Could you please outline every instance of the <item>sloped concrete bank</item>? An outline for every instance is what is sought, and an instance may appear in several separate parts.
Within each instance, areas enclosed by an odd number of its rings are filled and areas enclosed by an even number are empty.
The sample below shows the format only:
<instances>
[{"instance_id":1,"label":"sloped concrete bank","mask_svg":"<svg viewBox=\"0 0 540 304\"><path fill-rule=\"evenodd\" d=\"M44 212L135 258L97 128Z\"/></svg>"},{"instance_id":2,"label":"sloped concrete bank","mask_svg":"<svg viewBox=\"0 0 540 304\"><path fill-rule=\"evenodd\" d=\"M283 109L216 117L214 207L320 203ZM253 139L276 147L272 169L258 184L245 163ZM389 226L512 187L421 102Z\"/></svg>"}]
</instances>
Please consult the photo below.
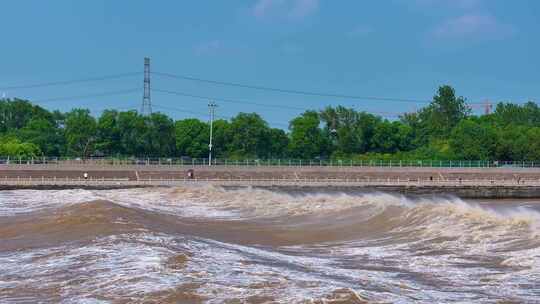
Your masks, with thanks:
<instances>
[{"instance_id":1,"label":"sloped concrete bank","mask_svg":"<svg viewBox=\"0 0 540 304\"><path fill-rule=\"evenodd\" d=\"M190 181L154 181L150 182L125 181L121 182L104 180L97 182L69 181L71 182L58 181L51 183L39 181L19 183L15 181L1 181L0 190L59 190L72 189L105 190L153 187L194 187L210 185L227 189L252 188L295 194L312 193L354 193L381 192L399 194L410 196L454 196L462 198L479 199L540 198L540 185L531 186L525 185L514 186L504 185L417 185L393 185L389 183L378 185L374 183L367 184L350 182L319 183L295 181L280 182L270 181Z\"/></svg>"},{"instance_id":2,"label":"sloped concrete bank","mask_svg":"<svg viewBox=\"0 0 540 304\"><path fill-rule=\"evenodd\" d=\"M540 186L457 186L453 187L443 186L406 186L402 185L396 186L383 185L377 186L350 186L346 185L342 186L337 185L317 187L309 185L296 185L292 186L254 186L257 188L275 191L300 194L304 192L345 192L343 193L382 192L400 194L408 196L454 196L465 199L495 199L528 198L540 199ZM225 187L228 188L239 188L237 187Z\"/></svg>"},{"instance_id":3,"label":"sloped concrete bank","mask_svg":"<svg viewBox=\"0 0 540 304\"><path fill-rule=\"evenodd\" d=\"M112 183L108 184L82 184L78 185L70 184L37 184L39 183L31 184L0 184L0 191L17 190L67 190L74 189L97 190L108 190L127 189L140 188L157 187L150 185L132 185L116 184Z\"/></svg>"}]
</instances>

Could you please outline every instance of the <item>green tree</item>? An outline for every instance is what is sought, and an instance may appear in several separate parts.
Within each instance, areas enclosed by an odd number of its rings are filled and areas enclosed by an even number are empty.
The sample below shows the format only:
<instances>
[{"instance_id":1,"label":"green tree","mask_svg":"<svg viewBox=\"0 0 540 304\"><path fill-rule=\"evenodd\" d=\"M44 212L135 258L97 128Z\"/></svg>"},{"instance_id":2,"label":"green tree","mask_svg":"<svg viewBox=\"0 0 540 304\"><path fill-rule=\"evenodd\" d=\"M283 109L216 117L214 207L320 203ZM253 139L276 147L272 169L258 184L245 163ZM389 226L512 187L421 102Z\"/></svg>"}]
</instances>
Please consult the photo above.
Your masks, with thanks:
<instances>
[{"instance_id":1,"label":"green tree","mask_svg":"<svg viewBox=\"0 0 540 304\"><path fill-rule=\"evenodd\" d=\"M424 137L424 140L419 143L426 144L429 138L434 138L443 139L448 138L452 130L459 122L470 114L470 109L466 104L464 97L457 97L453 88L449 86L443 86L438 89L438 94L433 97L433 101L426 107L420 110L417 117L411 116L407 117L411 120L416 119L415 123L416 127L422 129L417 131L417 135Z\"/></svg>"},{"instance_id":2,"label":"green tree","mask_svg":"<svg viewBox=\"0 0 540 304\"><path fill-rule=\"evenodd\" d=\"M339 106L335 108L329 106L320 112L320 118L324 123L326 128L324 133L329 139L332 145L331 149L339 154L351 154L360 152L362 148L362 132L358 128L359 113L352 109Z\"/></svg>"},{"instance_id":3,"label":"green tree","mask_svg":"<svg viewBox=\"0 0 540 304\"><path fill-rule=\"evenodd\" d=\"M0 156L4 157L28 159L32 157L38 157L41 153L39 147L33 143L23 142L16 138L2 138L0 141Z\"/></svg>"},{"instance_id":4,"label":"green tree","mask_svg":"<svg viewBox=\"0 0 540 304\"><path fill-rule=\"evenodd\" d=\"M54 123L53 117L51 113L41 107L31 104L28 100L16 99L12 100L8 99L2 99L0 102L0 131L5 132L9 130L20 129L27 125L28 122L32 119L44 119Z\"/></svg>"},{"instance_id":5,"label":"green tree","mask_svg":"<svg viewBox=\"0 0 540 304\"><path fill-rule=\"evenodd\" d=\"M152 113L150 116L146 117L144 121L146 125L143 135L145 147L144 147L145 155L150 156L158 157L172 156L175 152L175 129L173 120L161 113Z\"/></svg>"},{"instance_id":6,"label":"green tree","mask_svg":"<svg viewBox=\"0 0 540 304\"><path fill-rule=\"evenodd\" d=\"M528 139L526 135L528 128L524 126L519 126L509 125L498 130L499 135L499 139L496 151L496 155L498 160L507 161L520 161L525 159L526 157L529 144Z\"/></svg>"},{"instance_id":7,"label":"green tree","mask_svg":"<svg viewBox=\"0 0 540 304\"><path fill-rule=\"evenodd\" d=\"M396 144L399 151L409 151L415 149L414 140L414 136L413 129L408 125L404 124L399 121L392 122L394 130L397 132L396 137Z\"/></svg>"},{"instance_id":8,"label":"green tree","mask_svg":"<svg viewBox=\"0 0 540 304\"><path fill-rule=\"evenodd\" d=\"M539 161L540 159L540 127L533 127L528 130L526 135L527 137L528 142L526 156L525 155L525 160L534 161Z\"/></svg>"},{"instance_id":9,"label":"green tree","mask_svg":"<svg viewBox=\"0 0 540 304\"><path fill-rule=\"evenodd\" d=\"M31 143L37 145L44 154L50 156L59 156L63 154L65 150L65 141L61 130L54 125L50 120L38 117L29 120L25 127L24 127L17 132L18 136L22 141Z\"/></svg>"},{"instance_id":10,"label":"green tree","mask_svg":"<svg viewBox=\"0 0 540 304\"><path fill-rule=\"evenodd\" d=\"M373 146L372 143L373 137L375 134L376 127L382 122L381 118L371 114L364 112L360 112L359 115L358 120L355 126L357 132L361 134L360 148L359 153L364 153L369 152L371 147Z\"/></svg>"},{"instance_id":11,"label":"green tree","mask_svg":"<svg viewBox=\"0 0 540 304\"><path fill-rule=\"evenodd\" d=\"M145 136L147 125L143 116L139 115L136 111L126 111L118 113L117 124L118 128L121 132L120 141L120 154L128 156L146 156L146 144Z\"/></svg>"},{"instance_id":12,"label":"green tree","mask_svg":"<svg viewBox=\"0 0 540 304\"><path fill-rule=\"evenodd\" d=\"M449 141L451 149L457 158L467 160L489 160L494 158L496 154L496 149L498 141L497 132L492 127L488 126L482 125L469 119L465 119L460 122L453 130Z\"/></svg>"},{"instance_id":13,"label":"green tree","mask_svg":"<svg viewBox=\"0 0 540 304\"><path fill-rule=\"evenodd\" d=\"M267 158L282 158L287 156L288 152L289 138L284 130L273 128L269 130L269 143L270 141L268 152Z\"/></svg>"},{"instance_id":14,"label":"green tree","mask_svg":"<svg viewBox=\"0 0 540 304\"><path fill-rule=\"evenodd\" d=\"M523 105L514 104L510 103L498 103L494 112L491 116L493 116L493 120L500 126L514 125L533 126L540 126L540 109L537 104L532 102L528 102Z\"/></svg>"},{"instance_id":15,"label":"green tree","mask_svg":"<svg viewBox=\"0 0 540 304\"><path fill-rule=\"evenodd\" d=\"M238 115L232 118L228 131L230 140L227 146L230 153L235 156L240 157L260 157L265 158L269 156L270 132L268 125L257 113L239 113Z\"/></svg>"},{"instance_id":16,"label":"green tree","mask_svg":"<svg viewBox=\"0 0 540 304\"><path fill-rule=\"evenodd\" d=\"M204 158L208 156L209 133L209 125L197 119L185 119L183 120L176 121L175 128L176 148L180 156L187 156L195 158Z\"/></svg>"},{"instance_id":17,"label":"green tree","mask_svg":"<svg viewBox=\"0 0 540 304\"><path fill-rule=\"evenodd\" d=\"M121 141L122 131L118 125L118 117L119 113L115 110L106 110L102 112L97 123L97 135L96 150L108 156L121 153Z\"/></svg>"},{"instance_id":18,"label":"green tree","mask_svg":"<svg viewBox=\"0 0 540 304\"><path fill-rule=\"evenodd\" d=\"M326 124L325 132L326 136L331 140L332 146L331 150L336 152L339 155L350 155L354 153L364 153L369 151L373 146L371 142L374 135L376 126L381 123L381 119L371 114L364 112L358 112L353 109L339 106L335 108L331 107L325 108L320 114L321 120Z\"/></svg>"},{"instance_id":19,"label":"green tree","mask_svg":"<svg viewBox=\"0 0 540 304\"><path fill-rule=\"evenodd\" d=\"M85 109L75 109L66 114L65 128L65 132L68 151L69 154L83 157L87 157L91 155L94 150L94 146L96 142L96 138L97 124L95 118L91 116L89 110Z\"/></svg>"},{"instance_id":20,"label":"green tree","mask_svg":"<svg viewBox=\"0 0 540 304\"><path fill-rule=\"evenodd\" d=\"M373 151L381 153L394 153L402 150L406 151L408 149L410 140L410 127L403 125L398 122L392 122L385 120L375 125L374 133L372 139L372 147Z\"/></svg>"},{"instance_id":21,"label":"green tree","mask_svg":"<svg viewBox=\"0 0 540 304\"><path fill-rule=\"evenodd\" d=\"M443 86L438 89L438 94L433 97L433 101L428 107L428 113L430 114L429 121L434 134L441 133L445 135L463 119L467 117L470 113L470 109L466 104L464 97L457 97L453 88L449 86Z\"/></svg>"},{"instance_id":22,"label":"green tree","mask_svg":"<svg viewBox=\"0 0 540 304\"><path fill-rule=\"evenodd\" d=\"M321 121L318 113L314 111L306 111L299 116L293 119L290 123L289 130L290 128L290 136L289 149L292 157L304 159L312 159L316 157L324 157L328 156L328 148L330 144L328 138L324 136L323 131L320 127Z\"/></svg>"}]
</instances>

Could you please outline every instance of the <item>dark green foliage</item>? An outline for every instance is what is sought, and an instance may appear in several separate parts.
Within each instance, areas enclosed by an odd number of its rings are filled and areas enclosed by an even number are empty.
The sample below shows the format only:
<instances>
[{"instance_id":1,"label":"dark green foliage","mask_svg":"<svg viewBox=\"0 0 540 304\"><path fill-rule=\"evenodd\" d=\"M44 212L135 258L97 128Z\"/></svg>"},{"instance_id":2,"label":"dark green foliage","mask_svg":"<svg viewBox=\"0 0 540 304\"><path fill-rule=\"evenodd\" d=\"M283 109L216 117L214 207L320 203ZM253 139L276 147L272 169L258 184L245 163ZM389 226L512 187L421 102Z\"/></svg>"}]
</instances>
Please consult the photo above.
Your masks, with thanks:
<instances>
[{"instance_id":1,"label":"dark green foliage","mask_svg":"<svg viewBox=\"0 0 540 304\"><path fill-rule=\"evenodd\" d=\"M464 98L460 97L456 97L454 88L448 86L443 86L438 89L438 94L433 97L433 100L429 106L420 111L420 117L426 122L428 130L428 134L437 138L444 138L448 136L453 128L463 119L467 117L470 113L470 109L466 105Z\"/></svg>"},{"instance_id":2,"label":"dark green foliage","mask_svg":"<svg viewBox=\"0 0 540 304\"><path fill-rule=\"evenodd\" d=\"M375 125L373 136L371 140L372 146L372 151L384 153L394 153L400 151L408 151L411 147L412 135L411 137L412 132L411 128L398 122L392 122L385 120Z\"/></svg>"},{"instance_id":3,"label":"dark green foliage","mask_svg":"<svg viewBox=\"0 0 540 304\"><path fill-rule=\"evenodd\" d=\"M449 86L443 86L438 89L438 93L433 97L433 101L426 107L415 113L403 115L401 121L411 127L415 138L413 142L414 146L419 147L428 144L430 140L437 139L443 139L448 138L454 127L463 119L470 115L470 110L466 104L464 97L457 97L453 88Z\"/></svg>"},{"instance_id":4,"label":"dark green foliage","mask_svg":"<svg viewBox=\"0 0 540 304\"><path fill-rule=\"evenodd\" d=\"M4 132L15 129L21 129L32 119L43 119L49 121L54 124L54 118L52 114L41 107L32 104L28 101L19 99L9 100L11 99L2 99L0 102L0 130Z\"/></svg>"},{"instance_id":5,"label":"dark green foliage","mask_svg":"<svg viewBox=\"0 0 540 304\"><path fill-rule=\"evenodd\" d=\"M147 126L144 117L140 115L135 111L127 111L125 112L119 112L117 120L118 127L121 131L120 142L120 154L131 156L144 156L145 146L146 143L143 135L147 132Z\"/></svg>"},{"instance_id":6,"label":"dark green foliage","mask_svg":"<svg viewBox=\"0 0 540 304\"><path fill-rule=\"evenodd\" d=\"M321 123L319 113L312 111L306 111L300 116L294 119L290 123L290 140L289 145L290 155L295 158L306 159L313 159L318 157L322 158L328 156L328 149L330 145L329 138L320 127Z\"/></svg>"},{"instance_id":7,"label":"dark green foliage","mask_svg":"<svg viewBox=\"0 0 540 304\"><path fill-rule=\"evenodd\" d=\"M38 147L44 155L58 156L64 154L66 144L64 135L61 129L54 125L51 121L44 118L33 118L28 121L24 127L17 132L18 136L22 141L34 144Z\"/></svg>"},{"instance_id":8,"label":"dark green foliage","mask_svg":"<svg viewBox=\"0 0 540 304\"><path fill-rule=\"evenodd\" d=\"M69 155L83 157L91 156L94 151L97 138L97 124L95 118L91 116L89 110L85 109L75 109L67 113L65 123L65 133L67 145L67 151Z\"/></svg>"},{"instance_id":9,"label":"dark green foliage","mask_svg":"<svg viewBox=\"0 0 540 304\"><path fill-rule=\"evenodd\" d=\"M286 134L284 130L274 128L269 130L269 139L270 143L268 147L268 158L283 158L288 156L288 150L287 152L289 141L288 135Z\"/></svg>"},{"instance_id":10,"label":"dark green foliage","mask_svg":"<svg viewBox=\"0 0 540 304\"><path fill-rule=\"evenodd\" d=\"M121 143L122 131L119 127L118 122L118 117L119 113L115 110L105 110L101 115L98 120L97 129L97 134L98 140L96 144L96 150L105 155L121 154Z\"/></svg>"},{"instance_id":11,"label":"dark green foliage","mask_svg":"<svg viewBox=\"0 0 540 304\"><path fill-rule=\"evenodd\" d=\"M96 147L105 155L114 155L156 157L174 156L176 150L175 137L175 128L173 120L161 113L154 113L148 117L140 115L135 111L118 112L116 111L104 111L98 122L98 141Z\"/></svg>"},{"instance_id":12,"label":"dark green foliage","mask_svg":"<svg viewBox=\"0 0 540 304\"><path fill-rule=\"evenodd\" d=\"M467 160L491 160L495 154L498 140L496 130L492 127L488 125L483 125L468 119L464 119L454 128L450 137L450 146L453 153L458 159Z\"/></svg>"},{"instance_id":13,"label":"dark green foliage","mask_svg":"<svg viewBox=\"0 0 540 304\"><path fill-rule=\"evenodd\" d=\"M540 108L536 104L532 102L528 102L521 106L516 104L506 103L499 103L496 107L494 114L492 114L493 118L498 125L505 126L509 125L532 126L540 126Z\"/></svg>"},{"instance_id":14,"label":"dark green foliage","mask_svg":"<svg viewBox=\"0 0 540 304\"><path fill-rule=\"evenodd\" d=\"M329 107L320 112L321 120L326 124L325 132L331 141L331 145L330 149L337 155L348 155L356 153L365 153L369 151L371 147L372 137L374 136L376 126L381 122L381 118L364 112L358 112L353 109L339 106L335 108Z\"/></svg>"},{"instance_id":15,"label":"dark green foliage","mask_svg":"<svg viewBox=\"0 0 540 304\"><path fill-rule=\"evenodd\" d=\"M36 157L42 154L38 146L32 143L25 142L21 142L19 139L10 137L5 137L0 139L0 155L5 157L9 157L13 159L23 158L27 159L32 157Z\"/></svg>"},{"instance_id":16,"label":"dark green foliage","mask_svg":"<svg viewBox=\"0 0 540 304\"><path fill-rule=\"evenodd\" d=\"M525 104L499 103L492 115L472 116L464 98L457 96L453 88L442 85L438 90L431 103L417 112L404 114L399 121L391 121L371 114L340 106L326 108L320 111L307 111L290 121L288 134L285 130L271 128L257 113L241 113L229 120L215 120L213 130L213 157L239 159L245 158L266 159L274 158L319 159L331 159L338 162L352 159L361 161L382 160L425 161L429 162L442 160L487 161L493 160L510 161L540 161L540 107L531 102ZM145 117L134 111L105 110L96 120L87 109L75 109L67 113L50 112L25 100L16 99L12 100L0 100L0 157L74 156L79 157L99 156L146 157L180 157L207 158L210 128L209 123L196 119L187 119L175 121L160 112Z\"/></svg>"},{"instance_id":17,"label":"dark green foliage","mask_svg":"<svg viewBox=\"0 0 540 304\"><path fill-rule=\"evenodd\" d=\"M176 149L175 144L175 128L173 120L161 113L152 113L149 117L145 117L146 131L142 136L145 138L144 155L155 157L164 157L174 155Z\"/></svg>"},{"instance_id":18,"label":"dark green foliage","mask_svg":"<svg viewBox=\"0 0 540 304\"><path fill-rule=\"evenodd\" d=\"M227 149L231 155L237 157L258 158L256 157L266 158L270 156L271 152L269 148L270 144L270 129L265 121L256 113L241 113L232 118L230 125L228 128L228 138Z\"/></svg>"},{"instance_id":19,"label":"dark green foliage","mask_svg":"<svg viewBox=\"0 0 540 304\"><path fill-rule=\"evenodd\" d=\"M182 120L176 121L175 126L175 130L176 148L179 156L189 156L195 158L204 158L208 156L209 132L209 125L197 119L186 119Z\"/></svg>"}]
</instances>

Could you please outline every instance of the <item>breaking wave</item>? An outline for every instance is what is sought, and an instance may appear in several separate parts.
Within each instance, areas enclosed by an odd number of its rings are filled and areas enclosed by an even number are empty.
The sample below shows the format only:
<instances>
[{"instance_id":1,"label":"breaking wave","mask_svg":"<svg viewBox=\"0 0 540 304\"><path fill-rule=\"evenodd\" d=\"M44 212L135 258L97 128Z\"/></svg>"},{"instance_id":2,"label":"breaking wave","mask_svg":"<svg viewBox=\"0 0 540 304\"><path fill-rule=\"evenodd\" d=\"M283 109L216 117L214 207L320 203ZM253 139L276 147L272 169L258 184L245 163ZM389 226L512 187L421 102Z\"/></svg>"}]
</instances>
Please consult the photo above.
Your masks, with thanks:
<instances>
[{"instance_id":1,"label":"breaking wave","mask_svg":"<svg viewBox=\"0 0 540 304\"><path fill-rule=\"evenodd\" d=\"M530 301L540 296L540 212L535 202L468 202L452 197L434 197L414 198L384 193L280 192L249 188L229 189L207 186L193 186L184 188L139 189L104 191L69 190L55 191L7 191L0 194L0 267L5 270L0 275L0 299L10 302L39 300L40 293L48 302L123 301L151 303L199 302L220 303L235 299L250 303L284 302L291 303L362 303L384 301L411 302Z\"/></svg>"}]
</instances>

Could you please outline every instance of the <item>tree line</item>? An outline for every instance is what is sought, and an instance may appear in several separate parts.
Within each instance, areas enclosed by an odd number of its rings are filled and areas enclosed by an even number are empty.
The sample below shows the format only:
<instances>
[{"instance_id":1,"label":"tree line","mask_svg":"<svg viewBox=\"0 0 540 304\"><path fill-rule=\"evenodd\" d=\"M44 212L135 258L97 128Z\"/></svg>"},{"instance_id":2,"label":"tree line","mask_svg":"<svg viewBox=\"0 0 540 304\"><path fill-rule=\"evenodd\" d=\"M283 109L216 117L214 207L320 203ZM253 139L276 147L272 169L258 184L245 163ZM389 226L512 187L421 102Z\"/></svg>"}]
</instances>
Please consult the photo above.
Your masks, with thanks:
<instances>
[{"instance_id":1,"label":"tree line","mask_svg":"<svg viewBox=\"0 0 540 304\"><path fill-rule=\"evenodd\" d=\"M268 159L285 158L308 159L425 160L502 160L507 161L540 160L540 108L533 102L518 104L507 102L498 103L493 113L485 115L473 115L464 98L458 97L451 86L441 86L429 105L413 113L406 113L393 121L368 113L341 106L327 107L321 110L309 110L290 120L288 131L271 127L258 113L240 113L229 120L214 120L213 139L213 153L217 158L240 159L245 158ZM207 158L210 127L207 122L192 118L175 121L163 113L153 113L145 117L134 111L105 110L99 117L93 117L88 109L74 109L66 113L47 110L26 100L16 99L1 99L0 104L0 157L70 156L75 157L106 156L121 157L180 157Z\"/></svg>"}]
</instances>

